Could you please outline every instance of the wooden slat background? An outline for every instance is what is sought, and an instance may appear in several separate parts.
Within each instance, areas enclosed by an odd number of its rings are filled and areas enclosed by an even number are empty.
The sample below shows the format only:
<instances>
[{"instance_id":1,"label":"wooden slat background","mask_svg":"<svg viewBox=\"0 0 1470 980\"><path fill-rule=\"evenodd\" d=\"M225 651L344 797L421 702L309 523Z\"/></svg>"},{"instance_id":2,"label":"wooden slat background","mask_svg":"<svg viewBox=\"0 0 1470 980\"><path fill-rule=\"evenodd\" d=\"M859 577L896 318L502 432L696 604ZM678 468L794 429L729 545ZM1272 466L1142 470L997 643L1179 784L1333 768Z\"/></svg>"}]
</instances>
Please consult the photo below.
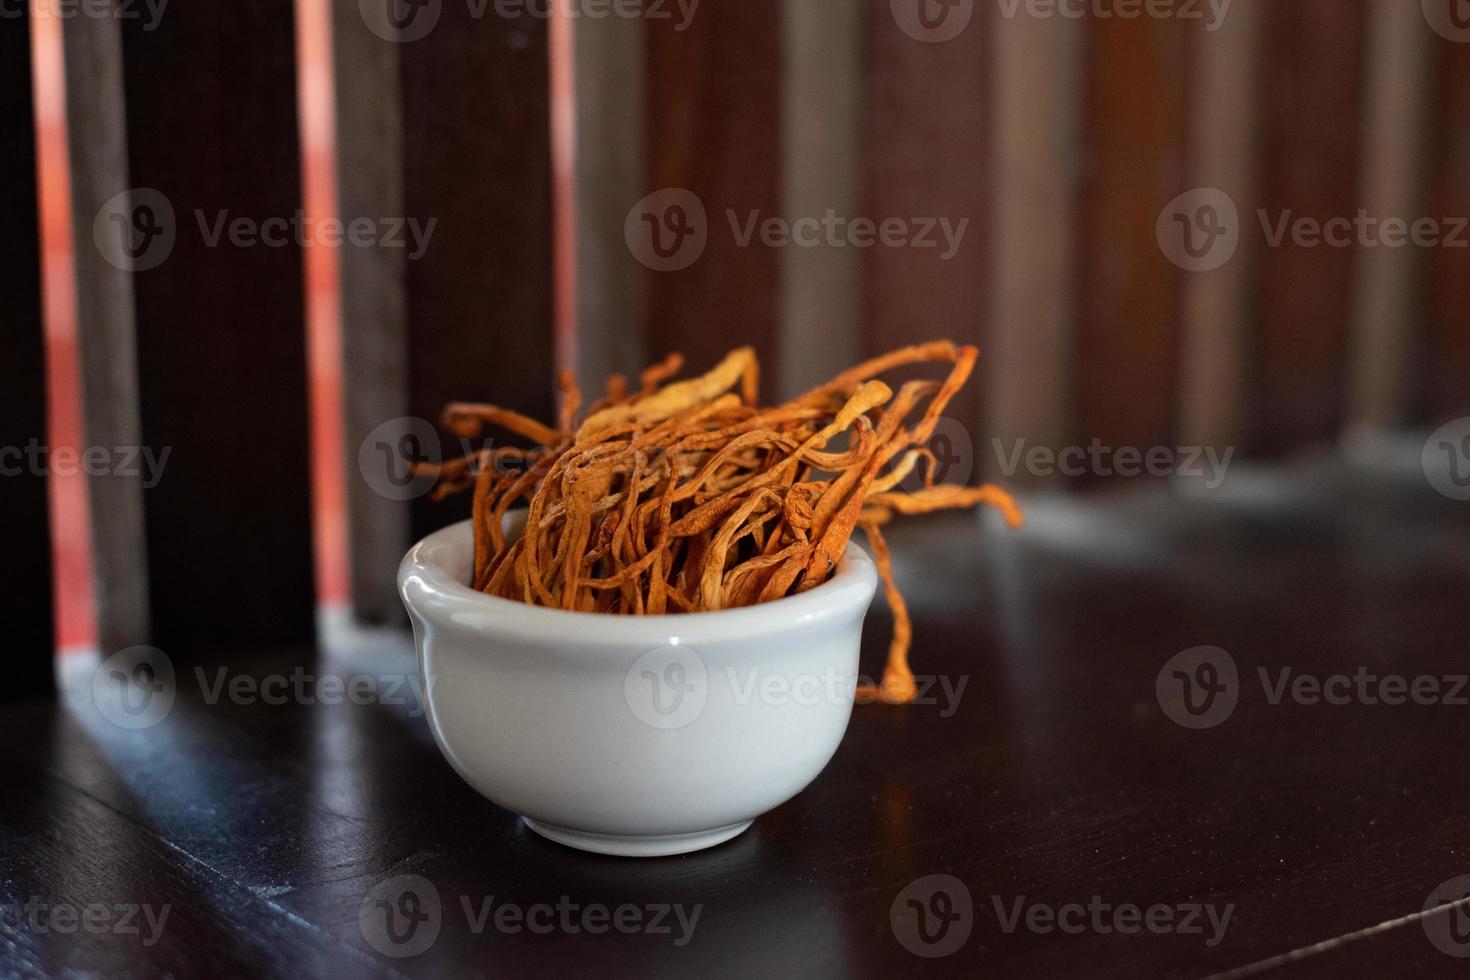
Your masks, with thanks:
<instances>
[{"instance_id":1,"label":"wooden slat background","mask_svg":"<svg viewBox=\"0 0 1470 980\"><path fill-rule=\"evenodd\" d=\"M861 0L785 0L781 27L782 75L786 95L782 100L782 208L784 215L823 216L829 211L845 218L858 214L865 147L864 135L870 27L868 6ZM863 259L855 248L823 246L783 249L780 285L779 341L771 388L776 397L792 397L820 383L861 356L863 311Z\"/></svg>"},{"instance_id":2,"label":"wooden slat background","mask_svg":"<svg viewBox=\"0 0 1470 980\"><path fill-rule=\"evenodd\" d=\"M1433 250L1427 261L1427 326L1411 369L1419 384L1414 394L1421 416L1437 423L1470 413L1470 277L1470 248ZM1470 217L1470 115L1470 44L1452 42L1436 37L1432 39L1433 55L1438 61L1431 97L1437 109L1435 130L1431 137L1429 215ZM1461 233L1461 240L1470 240L1470 229Z\"/></svg>"},{"instance_id":3,"label":"wooden slat background","mask_svg":"<svg viewBox=\"0 0 1470 980\"><path fill-rule=\"evenodd\" d=\"M547 21L527 14L507 19L488 6L479 18L468 5L445 4L425 32L416 21L402 34L366 23L355 4L334 7L333 40L337 80L340 209L343 217L401 218L416 221L427 244L420 256L411 249L343 249L343 390L352 606L357 619L375 623L402 621L395 581L397 561L416 536L469 515L467 498L440 503L384 493L383 475L364 471L358 456L366 445L366 465L388 465L374 453L378 443L399 449L399 435L413 435L411 446L433 459L462 455L467 447L437 425L443 405L454 400L487 400L544 418L553 412L552 208Z\"/></svg>"},{"instance_id":4,"label":"wooden slat background","mask_svg":"<svg viewBox=\"0 0 1470 980\"><path fill-rule=\"evenodd\" d=\"M0 188L0 264L6 271L6 328L0 331L0 363L5 364L5 382L0 385L0 447L5 453L6 474L0 474L0 511L5 517L10 555L0 571L0 604L7 630L7 682L0 690L0 701L41 695L52 688L53 669L52 565L46 480L14 453L25 452L31 441L46 446L46 368L43 350L41 273L29 28L26 6L20 6L22 16L0 19L0 171L7 175Z\"/></svg>"},{"instance_id":5,"label":"wooden slat background","mask_svg":"<svg viewBox=\"0 0 1470 980\"><path fill-rule=\"evenodd\" d=\"M1437 38L1426 28L1422 10L1393 0L1370 0L1367 6L1360 135L1360 203L1370 215L1404 218L1426 214L1427 153L1432 115L1433 54ZM1422 321L1423 248L1403 244L1361 249L1354 257L1348 344L1347 429L1350 434L1383 432L1393 428L1408 417L1410 384L1409 356L1416 324Z\"/></svg>"},{"instance_id":6,"label":"wooden slat background","mask_svg":"<svg viewBox=\"0 0 1470 980\"><path fill-rule=\"evenodd\" d=\"M1091 25L1084 80L1085 160L1081 207L1081 304L1074 374L1082 434L1111 446L1171 446L1178 393L1180 274L1156 245L1156 228L1160 206L1178 193L1184 171L1189 101L1187 67L1191 26L1186 21L1146 19L1137 20L1105 19Z\"/></svg>"},{"instance_id":7,"label":"wooden slat background","mask_svg":"<svg viewBox=\"0 0 1470 980\"><path fill-rule=\"evenodd\" d=\"M411 540L410 509L405 502L381 494L361 472L361 447L382 433L380 427L409 415L409 358L406 249L346 248L340 254L344 461L351 603L358 619L371 623L397 622L404 616L391 571ZM355 4L336 3L331 8L335 83L339 212L344 218L404 215L404 165L403 107L400 86L400 45L369 30ZM367 458L374 461L375 446L367 446Z\"/></svg>"},{"instance_id":8,"label":"wooden slat background","mask_svg":"<svg viewBox=\"0 0 1470 980\"><path fill-rule=\"evenodd\" d=\"M1207 444L1267 459L1470 412L1470 315L1463 250L1270 246L1261 220L1353 218L1358 209L1440 217L1470 214L1470 46L1434 35L1414 4L1384 0L1234 0L1222 26L1167 17L1083 16L976 2L962 31L936 44L920 39L901 5L857 0L712 0L669 16L557 22L557 67L545 18L445 2L424 37L382 37L355 3L334 5L341 215L434 222L427 252L345 247L342 254L345 447L355 612L370 622L399 620L392 567L413 536L464 516L468 502L391 501L358 472L358 448L386 421L437 417L445 401L477 398L550 417L554 368L572 367L586 389L677 349L700 371L736 344L754 344L766 368L766 397L789 395L862 355L940 335L983 347L982 370L949 413L971 435L972 473L1034 484L1027 473L998 474L994 447ZM156 631L160 644L310 638L304 347L299 249L204 248L193 211L288 217L300 203L290 3L273 1L228 12L178 5L147 33L135 22L68 25L76 237L115 188L156 188L174 205L178 240L163 267L126 276L85 254L77 271L92 438L170 447L169 469L155 491L113 482L94 487L103 631L109 646ZM946 262L933 249L803 247L738 244L731 220L820 218L829 208L843 218L967 221L962 248ZM1238 205L1238 251L1221 269L1192 273L1170 263L1155 228L1166 202L1199 187L1219 187ZM705 251L688 268L658 272L641 263L624 234L647 194L692 191L704 208ZM250 596L219 587L223 568ZM461 448L439 431L441 455Z\"/></svg>"},{"instance_id":9,"label":"wooden slat background","mask_svg":"<svg viewBox=\"0 0 1470 980\"><path fill-rule=\"evenodd\" d=\"M644 325L650 281L627 246L623 229L628 212L645 193L646 38L641 20L612 19L580 22L571 33L573 75L570 112L572 222L574 270L574 321L565 328L576 335L575 366L582 389L589 393L600 391L608 374L619 373L632 377L652 358Z\"/></svg>"},{"instance_id":10,"label":"wooden slat background","mask_svg":"<svg viewBox=\"0 0 1470 980\"><path fill-rule=\"evenodd\" d=\"M161 482L146 494L145 509L154 642L178 662L212 649L311 642L315 616L307 445L307 384L301 249L293 243L283 247L208 245L195 211L212 223L224 209L230 218L290 218L301 204L296 116L293 20L290 0L267 0L249 5L176 4L147 31L138 19L121 22L129 179L133 187L155 189L171 202L177 236L172 251L159 267L133 274L143 444L172 451Z\"/></svg>"},{"instance_id":11,"label":"wooden slat background","mask_svg":"<svg viewBox=\"0 0 1470 980\"><path fill-rule=\"evenodd\" d=\"M885 4L872 16L870 99L866 131L865 191L860 214L881 224L885 219L948 219L954 229L962 219L969 219L957 255L941 261L942 248L874 247L862 253L865 314L862 331L864 356L928 339L947 337L961 343L986 344L983 320L987 292L986 261L990 254L986 231L990 202L986 191L993 174L987 139L991 111L987 65L990 24L976 15L961 34L943 43L924 43L906 34ZM957 396L946 413L968 428L979 418L980 388L974 383ZM944 241L937 230L929 236Z\"/></svg>"},{"instance_id":12,"label":"wooden slat background","mask_svg":"<svg viewBox=\"0 0 1470 980\"><path fill-rule=\"evenodd\" d=\"M732 346L751 343L768 371L775 364L781 269L778 253L755 242L740 248L726 214L733 210L742 223L753 210L765 217L781 214L781 3L776 0L743 0L739 3L704 3L684 31L673 20L650 20L646 25L645 193L684 187L703 201L709 240L702 256L685 270L649 273L647 325L651 355L681 349L694 367L710 366Z\"/></svg>"},{"instance_id":13,"label":"wooden slat background","mask_svg":"<svg viewBox=\"0 0 1470 980\"><path fill-rule=\"evenodd\" d=\"M511 20L493 14L473 19L468 5L445 3L437 26L425 37L399 46L403 113L404 206L407 216L438 220L427 252L407 268L409 415L436 421L444 404L452 400L488 400L545 418L554 411L550 382L553 373L551 211L547 21L527 14ZM413 523L415 535L468 515L468 500L438 506L423 498L415 502ZM446 454L456 448L446 433L441 433Z\"/></svg>"},{"instance_id":14,"label":"wooden slat background","mask_svg":"<svg viewBox=\"0 0 1470 980\"><path fill-rule=\"evenodd\" d=\"M1272 0L1235 0L1227 21L1214 32L1192 32L1189 82L1191 105L1208 109L1189 113L1186 156L1187 173L1179 188L1216 188L1237 203L1235 253L1226 264L1208 274L1184 276L1181 286L1181 363L1179 373L1179 439L1184 445L1233 446L1243 438L1249 412L1245 388L1256 327L1260 241L1250 224L1250 205L1258 199L1261 137L1257 119L1266 7Z\"/></svg>"},{"instance_id":15,"label":"wooden slat background","mask_svg":"<svg viewBox=\"0 0 1470 980\"><path fill-rule=\"evenodd\" d=\"M1073 383L1079 300L1078 206L1083 165L1082 75L1086 30L1075 21L1044 21L1024 17L994 21L992 81L996 111L988 139L995 162L988 198L995 220L989 237L993 294L986 306L986 341L979 382L984 387L976 440L977 474L1021 487L1055 482L1055 475L1002 472L1000 459L1022 446L1060 447L1077 440L1077 395Z\"/></svg>"},{"instance_id":16,"label":"wooden slat background","mask_svg":"<svg viewBox=\"0 0 1470 980\"><path fill-rule=\"evenodd\" d=\"M63 22L72 221L76 283L77 321L86 444L100 447L142 446L133 273L107 259L93 241L95 216L117 195L129 192L127 130L123 86L123 39L119 20L114 17L73 17ZM145 529L145 474L137 471L130 474L108 473L88 479L98 648L110 652L151 641L147 535ZM158 454L162 446L148 447Z\"/></svg>"},{"instance_id":17,"label":"wooden slat background","mask_svg":"<svg viewBox=\"0 0 1470 980\"><path fill-rule=\"evenodd\" d=\"M1323 222L1355 214L1359 147L1359 117L1364 19L1364 0L1298 0L1268 5L1259 123L1263 128L1262 206L1275 221L1285 212ZM1333 442L1344 420L1346 326L1350 314L1353 255L1351 249L1295 246L1289 239L1267 253L1262 266L1256 373L1250 385L1255 394L1249 447L1264 454L1284 453L1305 444ZM1265 236L1254 212L1242 216L1248 234Z\"/></svg>"}]
</instances>

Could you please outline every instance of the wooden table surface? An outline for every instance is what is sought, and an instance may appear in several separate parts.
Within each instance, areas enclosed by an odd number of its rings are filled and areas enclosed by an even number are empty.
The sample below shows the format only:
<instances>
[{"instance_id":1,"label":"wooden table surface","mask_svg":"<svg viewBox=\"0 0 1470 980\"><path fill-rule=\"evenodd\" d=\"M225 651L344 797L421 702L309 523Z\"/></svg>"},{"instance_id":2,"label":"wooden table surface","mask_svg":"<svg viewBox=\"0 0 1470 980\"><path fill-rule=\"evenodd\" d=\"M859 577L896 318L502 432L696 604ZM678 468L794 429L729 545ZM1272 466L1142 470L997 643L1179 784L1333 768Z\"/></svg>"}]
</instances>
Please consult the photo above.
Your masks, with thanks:
<instances>
[{"instance_id":1,"label":"wooden table surface","mask_svg":"<svg viewBox=\"0 0 1470 980\"><path fill-rule=\"evenodd\" d=\"M546 842L467 787L442 759L413 704L207 703L217 672L180 671L178 702L159 725L128 731L97 714L85 674L78 694L0 713L6 792L0 796L0 975L96 971L109 976L879 976L907 970L1015 976L1448 975L1470 969L1467 902L1425 913L1434 896L1463 900L1470 871L1470 794L1460 765L1470 731L1470 690L1452 690L1467 669L1470 505L1437 497L1414 469L1354 469L1326 462L1282 473L1236 469L1224 488L1199 495L1149 488L1084 498L1032 499L1027 529L1013 535L964 515L918 520L892 534L898 573L916 618L915 670L947 680L929 706L858 708L840 751L814 785L728 844L689 856L640 861L588 855ZM386 702L394 679L413 670L404 636L335 629L314 675L380 675ZM1175 654L1201 645L1225 650L1239 677L1189 728L1172 720ZM1386 675L1436 678L1439 704L1374 704ZM289 651L228 665L228 678L289 674ZM1339 695L1334 705L1278 689L1285 667ZM888 614L877 606L868 620L864 667L880 665ZM1189 663L1183 675L1221 687L1228 680ZM380 899L399 911L391 937Z\"/></svg>"}]
</instances>

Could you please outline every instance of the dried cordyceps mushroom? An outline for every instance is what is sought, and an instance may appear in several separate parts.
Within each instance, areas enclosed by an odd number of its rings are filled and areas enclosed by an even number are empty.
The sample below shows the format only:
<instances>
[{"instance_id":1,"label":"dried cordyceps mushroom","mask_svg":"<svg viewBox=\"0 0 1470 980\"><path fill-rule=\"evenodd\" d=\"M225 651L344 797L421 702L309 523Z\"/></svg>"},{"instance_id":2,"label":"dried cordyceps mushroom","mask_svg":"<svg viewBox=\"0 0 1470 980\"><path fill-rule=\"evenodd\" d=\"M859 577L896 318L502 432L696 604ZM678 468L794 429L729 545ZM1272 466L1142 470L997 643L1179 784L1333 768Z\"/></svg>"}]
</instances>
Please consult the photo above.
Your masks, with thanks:
<instances>
[{"instance_id":1,"label":"dried cordyceps mushroom","mask_svg":"<svg viewBox=\"0 0 1470 980\"><path fill-rule=\"evenodd\" d=\"M604 396L579 416L581 395L568 375L561 378L561 408L555 428L497 405L454 403L445 408L443 424L460 437L476 437L487 423L538 443L537 451L501 447L419 470L436 474L438 498L473 487L474 588L492 595L572 611L630 614L693 612L744 606L811 589L829 578L856 527L864 529L895 621L883 683L858 690L859 696L906 704L916 693L908 658L912 630L907 608L893 580L889 550L880 528L894 516L989 504L1014 528L1023 518L1011 497L993 484L975 487L933 483L936 460L926 445L943 410L970 376L978 350L941 341L903 348L849 369L823 385L777 407L758 407L759 366L751 348L736 349L700 378L671 382L684 363L677 353L644 371L637 392L620 375L608 379ZM895 367L922 362L948 363L944 381L909 381L895 393L876 376ZM523 500L528 508L524 533L512 544L501 529L505 513ZM923 488L908 492L899 483L919 471Z\"/></svg>"}]
</instances>

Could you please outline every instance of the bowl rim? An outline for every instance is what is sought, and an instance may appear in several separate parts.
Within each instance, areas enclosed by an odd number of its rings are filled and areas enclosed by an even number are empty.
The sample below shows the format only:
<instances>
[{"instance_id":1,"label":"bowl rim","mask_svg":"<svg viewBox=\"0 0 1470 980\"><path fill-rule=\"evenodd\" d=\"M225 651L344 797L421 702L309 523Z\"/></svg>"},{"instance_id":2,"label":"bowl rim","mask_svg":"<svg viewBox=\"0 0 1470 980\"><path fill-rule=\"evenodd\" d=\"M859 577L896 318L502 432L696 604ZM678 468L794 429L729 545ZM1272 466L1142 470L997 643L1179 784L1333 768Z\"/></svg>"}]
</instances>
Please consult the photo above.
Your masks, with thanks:
<instances>
[{"instance_id":1,"label":"bowl rim","mask_svg":"<svg viewBox=\"0 0 1470 980\"><path fill-rule=\"evenodd\" d=\"M688 613L680 612L639 616L553 609L480 593L451 573L443 558L450 553L462 556L466 547L473 549L472 521L465 520L435 531L413 545L400 564L398 572L399 595L411 613L438 622L451 619L454 612L477 612L496 616L496 629L511 628L550 640L593 644L663 637L674 643L731 638L743 638L791 630L842 616L865 613L877 590L878 574L871 558L859 545L850 541L831 579L805 592L741 608Z\"/></svg>"}]
</instances>

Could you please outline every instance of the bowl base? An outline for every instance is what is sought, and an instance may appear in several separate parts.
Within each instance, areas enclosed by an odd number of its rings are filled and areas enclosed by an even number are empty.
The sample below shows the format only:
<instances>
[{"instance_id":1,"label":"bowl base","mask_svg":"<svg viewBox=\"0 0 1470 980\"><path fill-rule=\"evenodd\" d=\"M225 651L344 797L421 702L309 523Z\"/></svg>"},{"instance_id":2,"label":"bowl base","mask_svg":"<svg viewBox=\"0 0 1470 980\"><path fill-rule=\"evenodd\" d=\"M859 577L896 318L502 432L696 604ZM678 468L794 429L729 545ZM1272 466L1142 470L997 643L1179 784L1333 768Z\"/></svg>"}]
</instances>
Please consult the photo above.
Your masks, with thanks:
<instances>
[{"instance_id":1,"label":"bowl base","mask_svg":"<svg viewBox=\"0 0 1470 980\"><path fill-rule=\"evenodd\" d=\"M645 836L627 835L611 835L565 828L523 817L523 821L531 829L545 838L572 848L602 854L627 857L654 857L684 854L715 846L734 838L752 825L753 821L746 821L711 830L682 834Z\"/></svg>"}]
</instances>

